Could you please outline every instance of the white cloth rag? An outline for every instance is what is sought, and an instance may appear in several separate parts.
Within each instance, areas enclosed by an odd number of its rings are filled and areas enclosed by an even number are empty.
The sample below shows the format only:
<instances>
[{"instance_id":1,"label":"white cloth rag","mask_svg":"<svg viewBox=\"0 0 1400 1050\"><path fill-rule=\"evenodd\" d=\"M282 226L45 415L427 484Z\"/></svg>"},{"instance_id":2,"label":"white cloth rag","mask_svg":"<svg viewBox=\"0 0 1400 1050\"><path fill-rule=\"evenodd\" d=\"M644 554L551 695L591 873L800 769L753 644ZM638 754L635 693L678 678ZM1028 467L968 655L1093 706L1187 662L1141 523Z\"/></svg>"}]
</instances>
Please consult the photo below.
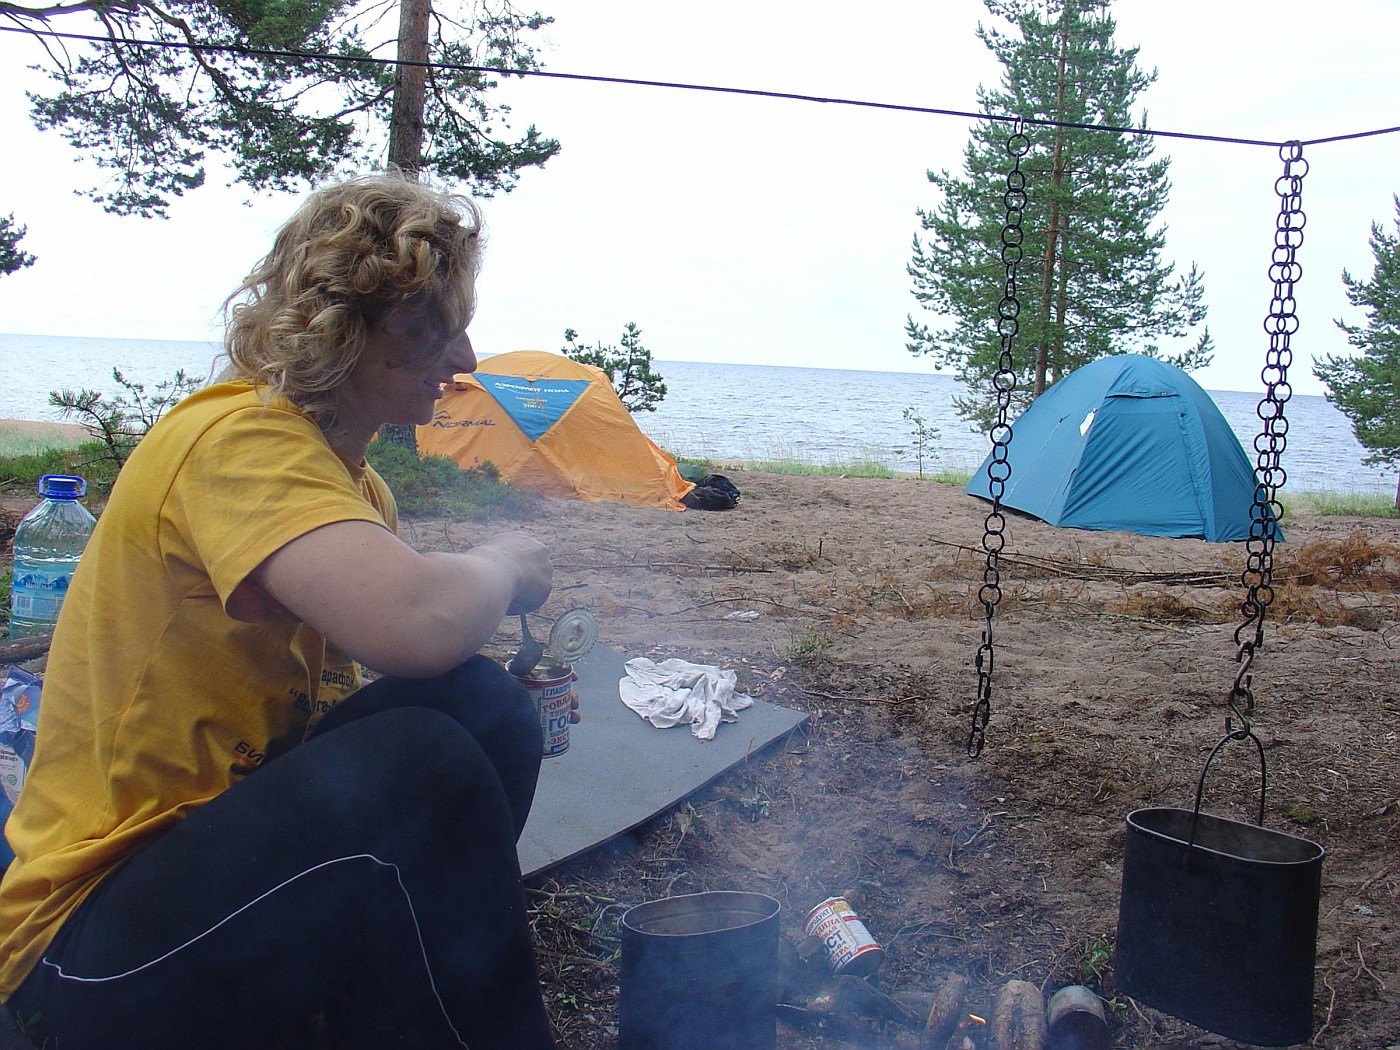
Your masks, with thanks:
<instances>
[{"instance_id":1,"label":"white cloth rag","mask_svg":"<svg viewBox=\"0 0 1400 1050\"><path fill-rule=\"evenodd\" d=\"M736 691L737 676L734 671L670 658L659 663L646 658L634 658L625 663L626 676L619 683L620 698L632 710L658 728L666 728L685 723L690 723L692 735L701 740L713 740L719 723L737 721L737 712L753 705L753 698Z\"/></svg>"}]
</instances>

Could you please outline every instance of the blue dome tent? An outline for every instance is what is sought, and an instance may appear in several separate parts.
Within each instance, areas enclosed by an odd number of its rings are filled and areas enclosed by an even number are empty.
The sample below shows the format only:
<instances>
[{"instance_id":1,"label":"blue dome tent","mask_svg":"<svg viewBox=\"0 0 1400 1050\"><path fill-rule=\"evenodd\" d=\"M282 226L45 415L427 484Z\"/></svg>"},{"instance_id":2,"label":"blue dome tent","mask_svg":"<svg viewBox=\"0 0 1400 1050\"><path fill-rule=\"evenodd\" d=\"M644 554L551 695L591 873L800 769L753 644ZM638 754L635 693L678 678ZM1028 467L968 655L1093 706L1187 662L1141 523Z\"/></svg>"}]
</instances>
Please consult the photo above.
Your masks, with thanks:
<instances>
[{"instance_id":1,"label":"blue dome tent","mask_svg":"<svg viewBox=\"0 0 1400 1050\"><path fill-rule=\"evenodd\" d=\"M1011 471L1001 503L1057 526L1220 541L1246 540L1249 535L1255 483L1253 469L1236 435L1207 393L1180 368L1146 356L1131 354L1100 359L1075 370L1040 395L1013 424L1008 456ZM987 457L964 491L990 500Z\"/></svg>"}]
</instances>

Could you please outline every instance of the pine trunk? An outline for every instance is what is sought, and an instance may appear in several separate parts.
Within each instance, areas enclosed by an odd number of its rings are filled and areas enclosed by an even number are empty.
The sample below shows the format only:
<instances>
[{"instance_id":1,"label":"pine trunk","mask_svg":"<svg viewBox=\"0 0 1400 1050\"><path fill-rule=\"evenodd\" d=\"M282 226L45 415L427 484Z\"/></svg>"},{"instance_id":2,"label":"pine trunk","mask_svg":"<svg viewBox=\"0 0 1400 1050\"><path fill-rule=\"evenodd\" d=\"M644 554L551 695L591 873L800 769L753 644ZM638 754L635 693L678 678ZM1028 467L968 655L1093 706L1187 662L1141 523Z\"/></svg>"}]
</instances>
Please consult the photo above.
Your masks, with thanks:
<instances>
[{"instance_id":1,"label":"pine trunk","mask_svg":"<svg viewBox=\"0 0 1400 1050\"><path fill-rule=\"evenodd\" d=\"M1049 367L1051 333L1060 331L1060 326L1052 315L1052 290L1057 269L1060 265L1058 240L1061 232L1061 214L1060 197L1064 176L1064 128L1056 126L1051 173L1052 194L1042 277L1041 310L1044 321L1042 337L1037 348L1032 396L1038 398L1046 390ZM1057 80L1057 119L1064 119L1066 71L1068 54L1069 27L1068 22L1070 13L1068 6L1062 15ZM1063 347L1056 345L1057 355Z\"/></svg>"},{"instance_id":2,"label":"pine trunk","mask_svg":"<svg viewBox=\"0 0 1400 1050\"><path fill-rule=\"evenodd\" d=\"M421 168L424 131L426 80L431 6L429 0L401 0L395 88L390 126L389 163L407 174L416 175Z\"/></svg>"},{"instance_id":3,"label":"pine trunk","mask_svg":"<svg viewBox=\"0 0 1400 1050\"><path fill-rule=\"evenodd\" d=\"M426 82L431 4L428 0L401 0L394 103L390 123L389 164L407 175L416 177L422 165ZM385 424L378 432L379 440L417 451L414 427Z\"/></svg>"}]
</instances>

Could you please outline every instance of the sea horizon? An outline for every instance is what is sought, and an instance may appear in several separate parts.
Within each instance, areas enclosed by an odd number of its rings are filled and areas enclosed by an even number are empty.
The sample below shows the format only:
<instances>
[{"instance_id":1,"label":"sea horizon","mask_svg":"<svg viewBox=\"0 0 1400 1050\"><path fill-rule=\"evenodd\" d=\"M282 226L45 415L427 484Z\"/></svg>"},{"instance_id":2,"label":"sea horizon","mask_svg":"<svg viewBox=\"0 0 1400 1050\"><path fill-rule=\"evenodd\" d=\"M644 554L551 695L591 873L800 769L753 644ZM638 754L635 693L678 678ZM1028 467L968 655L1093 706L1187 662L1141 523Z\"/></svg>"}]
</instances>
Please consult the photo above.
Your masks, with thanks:
<instances>
[{"instance_id":1,"label":"sea horizon","mask_svg":"<svg viewBox=\"0 0 1400 1050\"><path fill-rule=\"evenodd\" d=\"M957 382L951 373L936 369L925 370L870 367L864 368L823 365L804 365L763 362L756 363L717 361L694 358L667 358L653 357L653 364L658 366L670 364L693 365L711 365L731 367L776 368L815 371L927 376L940 376ZM0 332L0 340L9 339L80 340L105 343L124 342L147 344L153 343L186 346L210 346L217 355L222 353L222 343L213 339L178 339L162 337L127 336L99 336L12 332ZM557 347L516 347L510 351L478 352L479 359L485 360L503 353L526 349L541 349L553 353L562 353ZM1221 387L1202 387L1211 393L1247 394L1253 392L1262 394L1262 382L1258 391ZM1299 396L1325 396L1321 394L1300 394Z\"/></svg>"},{"instance_id":2,"label":"sea horizon","mask_svg":"<svg viewBox=\"0 0 1400 1050\"><path fill-rule=\"evenodd\" d=\"M786 460L824 467L872 461L901 473L976 472L989 448L989 438L957 414L952 400L964 387L948 373L772 364L743 364L656 359L652 362L669 389L658 410L634 415L640 428L672 455L729 462ZM0 374L8 397L0 416L24 420L63 422L60 410L48 404L49 391L87 387L116 395L112 367L150 391L181 369L199 381L208 378L222 347L211 341L4 334L0 334ZM1394 469L1363 463L1366 451L1356 440L1349 420L1320 394L1294 394L1285 407L1290 429L1283 462L1288 475L1284 487L1314 491L1395 493ZM1253 464L1260 392L1207 390ZM908 409L922 416L931 436L921 453ZM24 368L13 367L22 354Z\"/></svg>"}]
</instances>

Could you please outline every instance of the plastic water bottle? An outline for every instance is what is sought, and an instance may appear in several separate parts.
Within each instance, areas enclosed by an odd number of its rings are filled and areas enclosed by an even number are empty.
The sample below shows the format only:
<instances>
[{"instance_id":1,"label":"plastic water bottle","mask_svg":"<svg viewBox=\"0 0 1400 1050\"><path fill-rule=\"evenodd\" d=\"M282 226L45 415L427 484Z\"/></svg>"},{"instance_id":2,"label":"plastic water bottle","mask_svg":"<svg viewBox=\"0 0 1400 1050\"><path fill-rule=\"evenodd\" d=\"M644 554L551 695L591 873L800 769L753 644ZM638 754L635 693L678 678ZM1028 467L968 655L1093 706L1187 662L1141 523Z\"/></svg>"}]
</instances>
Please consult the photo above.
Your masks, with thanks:
<instances>
[{"instance_id":1,"label":"plastic water bottle","mask_svg":"<svg viewBox=\"0 0 1400 1050\"><path fill-rule=\"evenodd\" d=\"M52 633L77 564L95 525L95 519L79 501L86 491L86 482L82 477L50 474L41 477L37 489L43 500L20 521L13 538L12 600L10 622L10 638L14 639Z\"/></svg>"}]
</instances>

